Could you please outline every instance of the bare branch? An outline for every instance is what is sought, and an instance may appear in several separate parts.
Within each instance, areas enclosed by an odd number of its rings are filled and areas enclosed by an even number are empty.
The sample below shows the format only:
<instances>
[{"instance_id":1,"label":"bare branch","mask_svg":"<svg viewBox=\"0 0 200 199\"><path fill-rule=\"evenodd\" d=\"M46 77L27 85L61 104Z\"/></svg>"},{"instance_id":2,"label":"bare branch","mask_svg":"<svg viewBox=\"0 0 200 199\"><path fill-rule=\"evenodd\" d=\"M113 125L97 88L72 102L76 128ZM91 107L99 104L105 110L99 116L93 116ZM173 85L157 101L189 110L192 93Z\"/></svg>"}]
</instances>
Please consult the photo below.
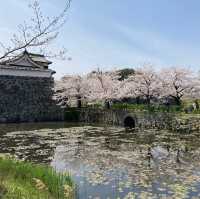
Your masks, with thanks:
<instances>
[{"instance_id":1,"label":"bare branch","mask_svg":"<svg viewBox=\"0 0 200 199\"><path fill-rule=\"evenodd\" d=\"M13 56L15 54L14 53L22 51L22 50L30 48L35 50L39 50L43 49L44 52L47 46L58 37L61 28L62 28L66 21L66 15L69 9L71 4L71 0L67 0L64 8L62 12L58 15L52 18L44 16L41 10L38 0L34 0L32 4L29 5L33 12L33 17L28 22L24 21L24 23L19 25L18 28L18 33L13 34L13 36L10 41L11 41L11 46L7 47L2 43L0 43L1 48L3 49L3 53L0 57L0 61L3 61ZM67 51L62 50L62 54ZM59 54L61 54L60 51Z\"/></svg>"}]
</instances>

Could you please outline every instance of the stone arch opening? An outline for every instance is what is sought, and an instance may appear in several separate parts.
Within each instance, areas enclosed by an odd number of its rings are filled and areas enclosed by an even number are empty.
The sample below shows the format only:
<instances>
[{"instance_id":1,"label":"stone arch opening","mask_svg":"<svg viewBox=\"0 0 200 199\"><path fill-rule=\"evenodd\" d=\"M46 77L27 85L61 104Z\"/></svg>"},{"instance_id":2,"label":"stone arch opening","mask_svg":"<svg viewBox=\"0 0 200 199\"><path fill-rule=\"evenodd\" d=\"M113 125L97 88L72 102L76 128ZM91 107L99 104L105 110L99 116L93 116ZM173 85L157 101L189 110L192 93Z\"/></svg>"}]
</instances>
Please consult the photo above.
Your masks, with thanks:
<instances>
[{"instance_id":1,"label":"stone arch opening","mask_svg":"<svg viewBox=\"0 0 200 199\"><path fill-rule=\"evenodd\" d=\"M135 128L135 121L133 117L129 116L127 116L124 120L124 127L127 128Z\"/></svg>"}]
</instances>

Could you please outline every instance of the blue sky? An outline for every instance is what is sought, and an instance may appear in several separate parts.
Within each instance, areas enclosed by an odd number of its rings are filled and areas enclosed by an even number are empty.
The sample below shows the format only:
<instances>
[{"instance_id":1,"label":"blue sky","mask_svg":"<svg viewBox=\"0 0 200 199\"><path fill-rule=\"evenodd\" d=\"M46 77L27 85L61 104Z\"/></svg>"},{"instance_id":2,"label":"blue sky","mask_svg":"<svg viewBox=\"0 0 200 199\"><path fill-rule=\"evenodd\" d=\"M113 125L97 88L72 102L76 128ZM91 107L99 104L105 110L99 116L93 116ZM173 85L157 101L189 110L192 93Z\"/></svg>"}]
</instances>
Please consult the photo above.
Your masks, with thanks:
<instances>
[{"instance_id":1,"label":"blue sky","mask_svg":"<svg viewBox=\"0 0 200 199\"><path fill-rule=\"evenodd\" d=\"M62 31L61 35L55 45L65 46L68 50L68 54L73 59L70 61L55 61L51 67L57 71L56 78L68 73L84 73L96 68L108 69L128 67L136 67L144 63L149 62L154 64L157 68L178 65L188 66L198 71L200 64L200 11L199 13L200 4L200 0L119 0L73 0L71 9L68 14L68 20ZM31 15L27 6L30 1L26 0L7 0L1 2L0 13L0 37L2 41L6 41L19 23ZM43 11L49 15L54 15L61 10L65 2L64 0L41 0Z\"/></svg>"}]
</instances>

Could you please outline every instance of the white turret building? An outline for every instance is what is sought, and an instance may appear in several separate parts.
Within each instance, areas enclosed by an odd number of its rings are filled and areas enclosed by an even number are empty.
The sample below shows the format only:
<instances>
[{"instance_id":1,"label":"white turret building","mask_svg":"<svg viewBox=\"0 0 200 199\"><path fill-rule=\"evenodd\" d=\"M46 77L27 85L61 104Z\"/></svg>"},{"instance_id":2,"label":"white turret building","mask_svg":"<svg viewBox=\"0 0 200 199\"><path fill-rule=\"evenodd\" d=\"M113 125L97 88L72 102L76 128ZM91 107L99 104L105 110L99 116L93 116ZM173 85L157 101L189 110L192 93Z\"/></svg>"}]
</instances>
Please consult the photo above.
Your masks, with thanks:
<instances>
[{"instance_id":1,"label":"white turret building","mask_svg":"<svg viewBox=\"0 0 200 199\"><path fill-rule=\"evenodd\" d=\"M53 75L55 72L48 67L52 62L46 59L46 57L42 55L30 53L25 50L23 53L9 60L0 63L0 122L20 122L35 121L39 121L62 120L62 112L53 99L53 92L54 82Z\"/></svg>"},{"instance_id":2,"label":"white turret building","mask_svg":"<svg viewBox=\"0 0 200 199\"><path fill-rule=\"evenodd\" d=\"M44 55L29 53L26 51L23 52L23 53L16 57L1 63L0 64L0 75L22 76L24 76L29 77L27 76L34 77L52 77L52 75L56 72L50 69L49 70L49 65L53 63L52 62L46 59Z\"/></svg>"}]
</instances>

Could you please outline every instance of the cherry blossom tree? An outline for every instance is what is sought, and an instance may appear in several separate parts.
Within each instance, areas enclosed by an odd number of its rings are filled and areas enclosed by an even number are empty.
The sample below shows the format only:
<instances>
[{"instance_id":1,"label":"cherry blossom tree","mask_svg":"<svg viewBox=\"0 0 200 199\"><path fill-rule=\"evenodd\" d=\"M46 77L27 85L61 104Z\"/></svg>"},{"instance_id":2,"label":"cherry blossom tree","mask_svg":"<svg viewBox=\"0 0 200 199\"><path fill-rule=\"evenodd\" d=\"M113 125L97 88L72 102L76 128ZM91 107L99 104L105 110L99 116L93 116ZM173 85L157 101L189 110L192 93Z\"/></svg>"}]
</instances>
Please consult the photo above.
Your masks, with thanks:
<instances>
[{"instance_id":1,"label":"cherry blossom tree","mask_svg":"<svg viewBox=\"0 0 200 199\"><path fill-rule=\"evenodd\" d=\"M85 76L73 75L65 75L61 80L56 82L55 87L55 97L59 103L60 102L62 104L67 104L67 101L71 98L76 98L77 100L77 107L81 109L82 101L84 98L88 98L89 94L87 79Z\"/></svg>"},{"instance_id":2,"label":"cherry blossom tree","mask_svg":"<svg viewBox=\"0 0 200 199\"><path fill-rule=\"evenodd\" d=\"M90 99L97 100L101 101L108 102L112 99L118 98L119 92L119 88L120 84L119 77L118 73L116 71L104 72L103 72L98 69L97 71L94 71L88 74L87 77L89 84L90 91L91 95L90 94Z\"/></svg>"},{"instance_id":3,"label":"cherry blossom tree","mask_svg":"<svg viewBox=\"0 0 200 199\"><path fill-rule=\"evenodd\" d=\"M127 79L126 90L130 91L129 95L133 94L133 97L141 97L145 99L148 105L150 104L152 99L155 98L159 98L162 87L161 86L161 82L159 77L155 71L152 65L145 65L144 66L135 70L135 74L131 76Z\"/></svg>"},{"instance_id":4,"label":"cherry blossom tree","mask_svg":"<svg viewBox=\"0 0 200 199\"><path fill-rule=\"evenodd\" d=\"M200 99L200 77L198 73L197 75L193 77L193 83L194 87L192 91L191 97L197 100L198 99Z\"/></svg>"},{"instance_id":5,"label":"cherry blossom tree","mask_svg":"<svg viewBox=\"0 0 200 199\"><path fill-rule=\"evenodd\" d=\"M67 102L70 97L77 97L78 107L81 107L81 102L84 98L88 102L104 102L109 108L109 102L114 99L121 99L129 97L134 98L140 98L145 99L147 104L149 105L155 100L159 100L170 97L174 99L179 106L183 97L194 98L198 99L200 92L199 79L192 74L188 69L182 68L174 68L164 69L159 72L156 72L152 65L146 65L142 67L135 70L133 74L122 80L119 80L119 75L118 71L114 71L104 72L97 70L82 76L74 75L67 75L62 78L63 79L56 84L56 98L63 103L63 101Z\"/></svg>"},{"instance_id":6,"label":"cherry blossom tree","mask_svg":"<svg viewBox=\"0 0 200 199\"><path fill-rule=\"evenodd\" d=\"M67 75L63 77L60 81L56 81L55 88L55 94L54 98L61 104L67 104L68 99L70 98L77 97L78 107L81 107L81 102L84 98L87 102L108 102L108 104L110 100L115 98L119 98L120 94L119 90L120 86L120 82L118 79L119 77L117 72L115 71L107 72L103 72L99 70L97 70L82 76L76 75Z\"/></svg>"},{"instance_id":7,"label":"cherry blossom tree","mask_svg":"<svg viewBox=\"0 0 200 199\"><path fill-rule=\"evenodd\" d=\"M62 107L66 107L68 104L69 96L65 88L65 86L63 82L64 81L58 80L57 79L54 83L54 87L53 91L54 93L53 98L57 103L58 105Z\"/></svg>"},{"instance_id":8,"label":"cherry blossom tree","mask_svg":"<svg viewBox=\"0 0 200 199\"><path fill-rule=\"evenodd\" d=\"M175 101L177 105L181 105L181 102L182 98L187 97L191 97L192 95L193 94L197 92L197 87L198 85L196 77L194 75L189 69L181 67L170 67L172 68L164 69L162 70L160 75L162 80L163 88L163 96L170 97L172 97Z\"/></svg>"},{"instance_id":9,"label":"cherry blossom tree","mask_svg":"<svg viewBox=\"0 0 200 199\"><path fill-rule=\"evenodd\" d=\"M10 59L26 49L37 51L38 53L42 53L47 56L56 57L58 56L63 58L66 51L65 49L58 50L58 52L54 53L47 50L49 45L57 38L59 34L61 29L65 23L66 19L66 15L70 7L71 0L67 0L63 9L57 16L53 17L45 16L42 11L38 0L34 0L29 6L32 12L32 17L28 20L24 20L24 22L19 25L17 30L10 39L10 43L6 44L0 41L0 61L2 62Z\"/></svg>"}]
</instances>

